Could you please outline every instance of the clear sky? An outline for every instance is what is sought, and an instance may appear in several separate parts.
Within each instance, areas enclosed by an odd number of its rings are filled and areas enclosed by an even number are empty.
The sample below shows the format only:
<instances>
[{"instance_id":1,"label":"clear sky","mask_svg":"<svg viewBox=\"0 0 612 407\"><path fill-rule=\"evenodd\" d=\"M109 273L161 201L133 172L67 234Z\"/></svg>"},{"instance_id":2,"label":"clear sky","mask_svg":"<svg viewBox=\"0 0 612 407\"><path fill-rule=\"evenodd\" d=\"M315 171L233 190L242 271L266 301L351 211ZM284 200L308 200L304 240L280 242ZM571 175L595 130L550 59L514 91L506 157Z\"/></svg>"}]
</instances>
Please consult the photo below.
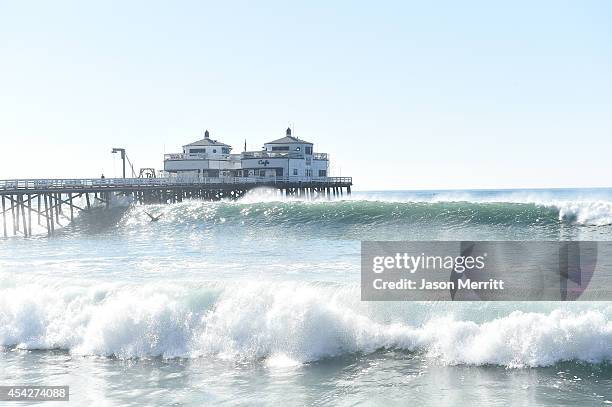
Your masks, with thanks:
<instances>
[{"instance_id":1,"label":"clear sky","mask_svg":"<svg viewBox=\"0 0 612 407\"><path fill-rule=\"evenodd\" d=\"M202 137L202 129L241 152L246 138L249 149L260 149L264 142L282 136L289 122L294 124L295 135L315 143L315 151L331 153L333 175L352 175L357 189L560 187L612 186L612 1L507 1L322 2L128 1L0 1L0 179L35 177L92 177L120 175L120 162L109 153L112 147L125 147L136 167L162 168L163 152L179 152L182 145Z\"/></svg>"}]
</instances>

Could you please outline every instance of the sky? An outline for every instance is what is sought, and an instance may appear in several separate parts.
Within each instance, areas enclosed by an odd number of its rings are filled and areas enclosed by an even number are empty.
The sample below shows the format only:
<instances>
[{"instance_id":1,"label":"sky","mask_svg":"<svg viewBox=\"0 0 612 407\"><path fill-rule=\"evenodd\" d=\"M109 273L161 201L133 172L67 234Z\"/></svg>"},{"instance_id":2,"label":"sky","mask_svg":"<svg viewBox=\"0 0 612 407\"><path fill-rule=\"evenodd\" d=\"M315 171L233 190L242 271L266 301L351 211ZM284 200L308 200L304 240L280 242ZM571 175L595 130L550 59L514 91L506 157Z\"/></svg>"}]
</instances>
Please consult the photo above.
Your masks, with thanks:
<instances>
[{"instance_id":1,"label":"sky","mask_svg":"<svg viewBox=\"0 0 612 407\"><path fill-rule=\"evenodd\" d=\"M240 152L246 139L249 150L260 150L264 142L284 136L286 127L292 124L294 135L314 143L315 151L331 154L331 175L353 176L356 190L587 187L612 186L612 1L515 1L287 2L121 1L87 2L0 0L0 179L121 176L120 161L110 148L123 146L135 167L163 168L163 153L179 152L182 145L202 138L203 129Z\"/></svg>"}]
</instances>

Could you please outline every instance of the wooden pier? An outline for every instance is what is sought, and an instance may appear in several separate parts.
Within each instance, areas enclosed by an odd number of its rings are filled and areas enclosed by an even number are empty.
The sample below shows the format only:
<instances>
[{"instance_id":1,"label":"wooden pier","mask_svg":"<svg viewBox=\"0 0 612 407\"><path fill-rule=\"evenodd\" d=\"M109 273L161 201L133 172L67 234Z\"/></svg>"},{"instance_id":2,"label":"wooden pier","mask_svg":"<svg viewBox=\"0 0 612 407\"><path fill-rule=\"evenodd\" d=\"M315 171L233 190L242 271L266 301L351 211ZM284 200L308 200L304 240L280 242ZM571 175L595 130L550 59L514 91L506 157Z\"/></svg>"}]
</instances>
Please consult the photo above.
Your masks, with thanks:
<instances>
[{"instance_id":1,"label":"wooden pier","mask_svg":"<svg viewBox=\"0 0 612 407\"><path fill-rule=\"evenodd\" d=\"M214 201L225 199L234 200L243 196L251 189L262 187L270 188L281 197L295 197L305 199L329 199L351 195L352 177L330 177L314 178L280 177L259 178L249 177L226 177L222 178L199 178L191 179L157 178L68 179L36 179L0 180L0 191L3 234L5 238L10 235L32 236L32 222L46 229L48 237L64 222L73 221L76 211L90 210L96 202L108 208L111 204L112 197L122 196L131 198L132 204L166 204L180 202L186 199L196 199Z\"/></svg>"}]
</instances>

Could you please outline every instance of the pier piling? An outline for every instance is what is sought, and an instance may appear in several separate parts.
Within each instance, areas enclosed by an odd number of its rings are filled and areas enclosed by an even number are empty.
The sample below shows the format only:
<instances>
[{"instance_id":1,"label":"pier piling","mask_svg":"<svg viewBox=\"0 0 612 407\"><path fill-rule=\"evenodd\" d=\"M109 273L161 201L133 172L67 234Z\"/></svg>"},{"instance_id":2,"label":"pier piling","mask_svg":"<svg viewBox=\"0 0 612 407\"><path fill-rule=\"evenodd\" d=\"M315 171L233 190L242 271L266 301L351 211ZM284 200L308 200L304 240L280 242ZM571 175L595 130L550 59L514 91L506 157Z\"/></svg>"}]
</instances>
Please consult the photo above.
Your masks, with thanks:
<instances>
[{"instance_id":1,"label":"pier piling","mask_svg":"<svg viewBox=\"0 0 612 407\"><path fill-rule=\"evenodd\" d=\"M23 194L20 194L18 200L19 198L21 208L21 212L23 224L23 230L24 236L28 237L27 229L26 216L25 212L25 208L23 200Z\"/></svg>"},{"instance_id":2,"label":"pier piling","mask_svg":"<svg viewBox=\"0 0 612 407\"><path fill-rule=\"evenodd\" d=\"M28 207L28 232L29 236L32 236L32 196L30 195L28 195L28 201L27 199Z\"/></svg>"},{"instance_id":3,"label":"pier piling","mask_svg":"<svg viewBox=\"0 0 612 407\"><path fill-rule=\"evenodd\" d=\"M39 226L42 226L41 221L41 214L40 210L41 206L41 194L37 194L37 222Z\"/></svg>"},{"instance_id":4,"label":"pier piling","mask_svg":"<svg viewBox=\"0 0 612 407\"><path fill-rule=\"evenodd\" d=\"M48 235L49 236L51 235L51 231L49 218L48 213L48 206L46 193L43 197L44 203L45 216L46 224Z\"/></svg>"},{"instance_id":5,"label":"pier piling","mask_svg":"<svg viewBox=\"0 0 612 407\"><path fill-rule=\"evenodd\" d=\"M5 196L2 196L2 208L3 226L3 234L6 239L7 237L6 218L6 211Z\"/></svg>"}]
</instances>

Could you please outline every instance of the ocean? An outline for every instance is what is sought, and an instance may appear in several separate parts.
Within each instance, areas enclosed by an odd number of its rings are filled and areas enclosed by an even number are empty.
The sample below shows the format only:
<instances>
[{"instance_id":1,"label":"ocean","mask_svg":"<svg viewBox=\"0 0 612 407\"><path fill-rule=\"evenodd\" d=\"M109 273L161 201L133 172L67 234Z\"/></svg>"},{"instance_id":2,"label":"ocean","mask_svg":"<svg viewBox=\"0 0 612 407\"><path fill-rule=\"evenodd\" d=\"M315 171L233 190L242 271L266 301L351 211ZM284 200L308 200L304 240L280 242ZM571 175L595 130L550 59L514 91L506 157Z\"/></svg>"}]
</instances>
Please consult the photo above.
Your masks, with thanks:
<instances>
[{"instance_id":1,"label":"ocean","mask_svg":"<svg viewBox=\"0 0 612 407\"><path fill-rule=\"evenodd\" d=\"M599 406L612 403L612 302L360 302L360 241L370 240L612 240L612 189L570 189L566 190L410 191L354 192L350 198L327 201L280 200L265 190L254 191L237 202L186 201L171 205L134 206L118 199L111 209L97 208L80 214L49 238L42 231L33 237L0 239L0 384L33 385L70 385L70 405L130 406L273 405L293 406L420 405L452 405ZM163 215L158 222L150 222L145 212Z\"/></svg>"}]
</instances>

